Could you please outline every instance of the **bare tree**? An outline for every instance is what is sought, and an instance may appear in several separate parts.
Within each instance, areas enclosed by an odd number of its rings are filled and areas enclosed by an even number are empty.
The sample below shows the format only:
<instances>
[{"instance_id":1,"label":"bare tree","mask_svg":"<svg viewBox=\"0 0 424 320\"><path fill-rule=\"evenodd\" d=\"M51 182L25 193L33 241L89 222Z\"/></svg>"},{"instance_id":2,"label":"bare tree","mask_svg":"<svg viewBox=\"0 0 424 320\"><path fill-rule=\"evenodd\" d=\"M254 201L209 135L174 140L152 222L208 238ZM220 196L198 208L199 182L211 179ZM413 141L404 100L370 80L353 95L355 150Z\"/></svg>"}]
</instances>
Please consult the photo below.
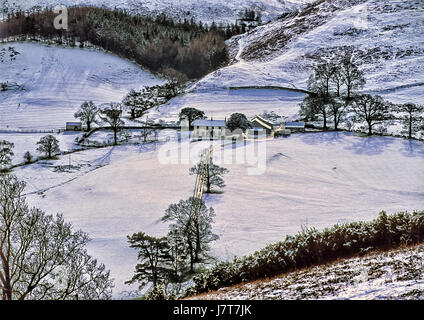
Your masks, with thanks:
<instances>
[{"instance_id":1,"label":"bare tree","mask_svg":"<svg viewBox=\"0 0 424 320\"><path fill-rule=\"evenodd\" d=\"M91 101L87 102L87 101L81 105L79 110L74 114L74 117L79 119L86 124L87 130L89 132L91 128L91 124L96 122L96 118L99 112L99 110L97 106Z\"/></svg>"},{"instance_id":2,"label":"bare tree","mask_svg":"<svg viewBox=\"0 0 424 320\"><path fill-rule=\"evenodd\" d=\"M194 263L199 261L201 253L208 250L208 243L219 238L211 232L211 225L213 221L214 213L212 208L208 209L202 200L192 197L187 200L182 200L176 204L171 204L166 211L162 221L167 222L172 221L174 223L170 225L171 230L177 233L184 239L188 249L188 255L190 259L190 271L194 272Z\"/></svg>"},{"instance_id":3,"label":"bare tree","mask_svg":"<svg viewBox=\"0 0 424 320\"><path fill-rule=\"evenodd\" d=\"M117 145L117 133L121 130L123 125L124 125L124 121L121 119L122 113L122 108L121 104L117 103L110 103L109 107L106 108L100 111L101 116L100 117L103 121L109 124L111 128L114 133L114 145Z\"/></svg>"},{"instance_id":4,"label":"bare tree","mask_svg":"<svg viewBox=\"0 0 424 320\"><path fill-rule=\"evenodd\" d=\"M314 70L314 75L309 79L308 90L313 92L317 94L329 97L330 95L330 86L333 76L334 71L334 67L332 63L326 61L317 65Z\"/></svg>"},{"instance_id":5,"label":"bare tree","mask_svg":"<svg viewBox=\"0 0 424 320\"><path fill-rule=\"evenodd\" d=\"M412 137L412 133L417 130L418 130L419 126L420 123L424 121L424 117L423 114L424 110L424 106L418 105L411 103L407 103L399 106L399 109L395 110L401 112L404 114L401 118L402 121L404 126L408 131L408 138L411 139Z\"/></svg>"},{"instance_id":6,"label":"bare tree","mask_svg":"<svg viewBox=\"0 0 424 320\"><path fill-rule=\"evenodd\" d=\"M308 119L315 119L318 115L322 117L323 123L323 129L326 130L328 129L327 125L327 121L329 114L329 106L330 98L320 93L315 94L313 93L305 97L303 101L300 106L300 114L304 117Z\"/></svg>"},{"instance_id":7,"label":"bare tree","mask_svg":"<svg viewBox=\"0 0 424 320\"><path fill-rule=\"evenodd\" d=\"M14 144L8 141L4 140L0 140L0 171L6 169L7 166L11 164L12 158L14 154L13 152Z\"/></svg>"},{"instance_id":8,"label":"bare tree","mask_svg":"<svg viewBox=\"0 0 424 320\"><path fill-rule=\"evenodd\" d=\"M37 143L38 147L36 150L41 153L45 153L48 159L51 159L54 154L60 152L59 143L59 141L52 135L48 135L46 136L41 138Z\"/></svg>"},{"instance_id":9,"label":"bare tree","mask_svg":"<svg viewBox=\"0 0 424 320\"><path fill-rule=\"evenodd\" d=\"M188 77L184 74L174 69L170 68L165 68L162 73L168 81L168 82L165 86L169 92L169 96L166 98L171 98L176 96L182 92L188 80Z\"/></svg>"},{"instance_id":10,"label":"bare tree","mask_svg":"<svg viewBox=\"0 0 424 320\"><path fill-rule=\"evenodd\" d=\"M3 300L22 300L26 299L37 300L47 299L52 300L73 299L76 295L81 299L107 299L111 297L112 281L104 265L98 265L96 260L89 256L85 248L89 238L83 231L73 231L71 224L65 222L61 215L51 216L36 208L29 209L22 193L25 187L25 183L20 181L13 175L0 175L0 292Z\"/></svg>"},{"instance_id":11,"label":"bare tree","mask_svg":"<svg viewBox=\"0 0 424 320\"><path fill-rule=\"evenodd\" d=\"M348 109L349 104L349 100L345 99L341 99L336 97L332 97L329 101L329 112L332 117L333 115L334 129L336 132L340 123L343 119Z\"/></svg>"},{"instance_id":12,"label":"bare tree","mask_svg":"<svg viewBox=\"0 0 424 320\"><path fill-rule=\"evenodd\" d=\"M338 97L342 96L341 95L341 88L343 84L343 78L340 67L338 61L333 62L331 77L330 81L333 85L335 88L335 95Z\"/></svg>"},{"instance_id":13,"label":"bare tree","mask_svg":"<svg viewBox=\"0 0 424 320\"><path fill-rule=\"evenodd\" d=\"M379 96L372 96L368 94L364 94L355 97L351 106L351 110L355 115L355 120L360 121L366 121L368 128L368 135L372 135L372 129L374 125L382 123L382 121L387 120L391 118L390 109L390 105Z\"/></svg>"},{"instance_id":14,"label":"bare tree","mask_svg":"<svg viewBox=\"0 0 424 320\"><path fill-rule=\"evenodd\" d=\"M343 83L346 87L346 97L348 100L352 98L353 91L359 89L363 87L365 83L365 79L362 70L360 70L355 60L354 54L352 50L348 49L344 51L344 55L341 60L341 64L340 73Z\"/></svg>"},{"instance_id":15,"label":"bare tree","mask_svg":"<svg viewBox=\"0 0 424 320\"><path fill-rule=\"evenodd\" d=\"M190 174L204 174L205 178L205 183L206 189L205 193L212 193L212 187L215 186L221 188L225 187L224 181L222 177L223 175L228 173L230 171L227 169L219 166L213 163L212 159L208 160L210 161L204 162L200 162L189 170Z\"/></svg>"}]
</instances>

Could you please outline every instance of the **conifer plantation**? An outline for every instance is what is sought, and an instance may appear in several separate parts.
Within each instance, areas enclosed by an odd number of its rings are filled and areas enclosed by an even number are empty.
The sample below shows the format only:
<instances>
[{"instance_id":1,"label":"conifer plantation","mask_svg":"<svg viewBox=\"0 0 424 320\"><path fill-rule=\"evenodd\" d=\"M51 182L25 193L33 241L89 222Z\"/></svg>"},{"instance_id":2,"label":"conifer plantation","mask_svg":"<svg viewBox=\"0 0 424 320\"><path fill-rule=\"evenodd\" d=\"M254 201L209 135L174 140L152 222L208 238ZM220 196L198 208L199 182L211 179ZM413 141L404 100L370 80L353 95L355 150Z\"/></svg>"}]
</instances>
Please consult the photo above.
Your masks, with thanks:
<instances>
[{"instance_id":1,"label":"conifer plantation","mask_svg":"<svg viewBox=\"0 0 424 320\"><path fill-rule=\"evenodd\" d=\"M197 79L227 64L228 60L228 50L224 40L238 31L230 26L226 29L222 29L213 24L209 27L191 21L175 22L164 15L153 18L131 15L121 10L111 10L106 8L84 7L73 7L68 9L68 30L58 30L54 28L53 21L57 15L50 9L27 13L19 12L9 15L7 20L0 23L0 39L7 39L11 37L15 40L50 40L56 43L83 47L90 43L120 56L134 61L156 74L160 73L166 69L173 69L185 75L190 79Z\"/></svg>"}]
</instances>

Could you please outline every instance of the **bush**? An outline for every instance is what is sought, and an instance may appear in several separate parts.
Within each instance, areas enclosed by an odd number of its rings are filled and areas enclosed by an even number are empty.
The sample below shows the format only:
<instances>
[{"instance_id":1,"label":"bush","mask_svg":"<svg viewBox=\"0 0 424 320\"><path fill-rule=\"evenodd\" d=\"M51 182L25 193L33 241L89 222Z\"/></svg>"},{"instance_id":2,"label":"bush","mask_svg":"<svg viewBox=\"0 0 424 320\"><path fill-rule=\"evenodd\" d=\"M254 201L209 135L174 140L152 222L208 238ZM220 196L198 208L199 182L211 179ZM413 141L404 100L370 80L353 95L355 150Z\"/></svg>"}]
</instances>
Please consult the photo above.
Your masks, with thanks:
<instances>
[{"instance_id":1,"label":"bush","mask_svg":"<svg viewBox=\"0 0 424 320\"><path fill-rule=\"evenodd\" d=\"M248 281L275 276L282 273L293 271L297 269L327 263L340 258L344 258L375 250L386 250L403 245L416 244L424 240L424 211L411 213L402 212L392 215L387 215L383 210L378 218L370 222L357 222L334 226L320 231L312 228L293 236L287 236L284 241L272 244L246 257L236 258L231 262L222 262L206 272L194 277L194 286L186 291L186 295L197 294Z\"/></svg>"},{"instance_id":2,"label":"bush","mask_svg":"<svg viewBox=\"0 0 424 320\"><path fill-rule=\"evenodd\" d=\"M23 157L24 157L25 164L26 162L27 164L32 162L33 158L33 157L29 151L26 151Z\"/></svg>"}]
</instances>

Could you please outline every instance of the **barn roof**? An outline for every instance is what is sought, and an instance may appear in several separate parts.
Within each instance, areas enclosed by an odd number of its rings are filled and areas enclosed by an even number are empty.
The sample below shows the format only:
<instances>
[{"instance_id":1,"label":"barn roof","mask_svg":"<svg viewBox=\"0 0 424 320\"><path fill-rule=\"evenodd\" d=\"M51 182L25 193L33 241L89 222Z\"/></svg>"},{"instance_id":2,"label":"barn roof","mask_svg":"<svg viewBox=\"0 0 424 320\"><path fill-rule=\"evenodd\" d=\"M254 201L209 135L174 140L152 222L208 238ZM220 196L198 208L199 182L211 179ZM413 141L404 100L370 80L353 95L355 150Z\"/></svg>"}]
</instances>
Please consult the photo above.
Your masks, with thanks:
<instances>
[{"instance_id":1,"label":"barn roof","mask_svg":"<svg viewBox=\"0 0 424 320\"><path fill-rule=\"evenodd\" d=\"M226 121L224 120L213 120L201 119L197 119L191 124L194 126L201 126L220 127L225 127L226 125Z\"/></svg>"},{"instance_id":2,"label":"barn roof","mask_svg":"<svg viewBox=\"0 0 424 320\"><path fill-rule=\"evenodd\" d=\"M267 129L272 130L272 124L271 124L266 121L264 121L264 119L260 117L256 117L251 121L254 122L255 122L259 124L263 127Z\"/></svg>"},{"instance_id":3,"label":"barn roof","mask_svg":"<svg viewBox=\"0 0 424 320\"><path fill-rule=\"evenodd\" d=\"M285 125L287 127L300 128L304 128L305 126L305 122L286 122Z\"/></svg>"}]
</instances>

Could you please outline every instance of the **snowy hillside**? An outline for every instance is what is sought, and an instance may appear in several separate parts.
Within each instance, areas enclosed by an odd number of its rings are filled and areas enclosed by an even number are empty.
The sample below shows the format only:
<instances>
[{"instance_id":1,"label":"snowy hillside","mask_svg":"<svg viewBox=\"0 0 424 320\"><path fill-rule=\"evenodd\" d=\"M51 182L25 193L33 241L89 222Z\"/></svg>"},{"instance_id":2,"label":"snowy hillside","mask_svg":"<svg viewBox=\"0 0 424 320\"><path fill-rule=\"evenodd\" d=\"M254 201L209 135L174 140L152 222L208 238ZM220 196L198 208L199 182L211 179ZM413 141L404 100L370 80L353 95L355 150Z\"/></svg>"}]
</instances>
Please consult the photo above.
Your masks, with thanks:
<instances>
[{"instance_id":1,"label":"snowy hillside","mask_svg":"<svg viewBox=\"0 0 424 320\"><path fill-rule=\"evenodd\" d=\"M392 213L404 210L421 210L424 206L424 143L417 141L409 141L388 137L375 137L365 138L345 133L328 132L292 135L288 138L264 142L260 148L266 147L265 172L260 175L249 175L249 169L259 168L258 164L235 163L223 165L231 171L226 175L224 193L207 195L204 199L207 205L215 209L216 217L213 229L221 238L212 244L212 255L220 260L231 260L235 255L241 256L262 248L272 242L281 241L286 235L295 234L304 226L320 228L329 227L337 223L374 219L381 210ZM184 164L165 164L158 160L162 150L150 144L137 146L121 146L110 148L88 150L72 154L72 167L68 171L69 156L63 156L57 161L44 161L33 165L16 168L15 173L28 183L27 190L29 203L51 213L61 212L76 227L88 232L93 241L89 245L90 252L110 269L115 280L115 297L120 296L120 291L136 289L122 283L131 277L136 261L136 252L128 247L126 236L135 232L142 231L155 236L167 234L167 225L159 221L169 205L192 195L195 177L189 175L188 169L196 162ZM190 143L191 158L204 148L204 143ZM246 151L243 144L236 149L225 149L230 152ZM217 165L220 153L216 150L214 154Z\"/></svg>"},{"instance_id":2,"label":"snowy hillside","mask_svg":"<svg viewBox=\"0 0 424 320\"><path fill-rule=\"evenodd\" d=\"M137 89L149 85L161 84L162 80L157 79L149 73L144 71L137 66L116 56L96 51L55 47L29 43L14 43L13 45L20 53L14 61L0 64L0 78L2 82L9 81L23 85L24 90L11 90L4 92L0 92L0 130L9 129L36 129L63 128L66 121L73 121L75 112L84 101L91 100L98 104L113 102L120 102L130 89ZM1 48L7 45L0 45Z\"/></svg>"},{"instance_id":3,"label":"snowy hillside","mask_svg":"<svg viewBox=\"0 0 424 320\"><path fill-rule=\"evenodd\" d=\"M276 85L300 88L306 88L308 78L317 59L330 57L343 46L353 46L364 70L367 83L365 90L380 92L395 102L409 101L424 102L423 88L424 82L424 3L419 0L354 0L328 0L318 1L300 13L294 13L286 17L255 29L246 34L232 38L228 41L234 64L220 70L200 81L197 88L255 85Z\"/></svg>"},{"instance_id":4,"label":"snowy hillside","mask_svg":"<svg viewBox=\"0 0 424 320\"><path fill-rule=\"evenodd\" d=\"M202 21L209 24L214 21L217 23L234 23L238 16L239 12L245 9L253 9L262 13L262 21L269 21L275 19L283 13L301 8L305 4L313 0L236 0L232 1L218 0L184 0L180 1L166 0L79 0L0 0L0 6L10 9L12 8L26 10L36 7L43 8L57 5L74 6L79 5L102 6L113 8L125 9L132 13L153 16L163 13L175 19L189 19L193 18L198 21Z\"/></svg>"},{"instance_id":5,"label":"snowy hillside","mask_svg":"<svg viewBox=\"0 0 424 320\"><path fill-rule=\"evenodd\" d=\"M422 300L424 296L424 245L419 245L411 248L401 249L388 252L374 254L360 258L347 259L331 265L325 265L295 272L269 280L257 281L230 288L223 288L213 293L191 298L196 299L249 300L298 299L348 299L352 300L359 299L363 300L380 299L412 299Z\"/></svg>"}]
</instances>

